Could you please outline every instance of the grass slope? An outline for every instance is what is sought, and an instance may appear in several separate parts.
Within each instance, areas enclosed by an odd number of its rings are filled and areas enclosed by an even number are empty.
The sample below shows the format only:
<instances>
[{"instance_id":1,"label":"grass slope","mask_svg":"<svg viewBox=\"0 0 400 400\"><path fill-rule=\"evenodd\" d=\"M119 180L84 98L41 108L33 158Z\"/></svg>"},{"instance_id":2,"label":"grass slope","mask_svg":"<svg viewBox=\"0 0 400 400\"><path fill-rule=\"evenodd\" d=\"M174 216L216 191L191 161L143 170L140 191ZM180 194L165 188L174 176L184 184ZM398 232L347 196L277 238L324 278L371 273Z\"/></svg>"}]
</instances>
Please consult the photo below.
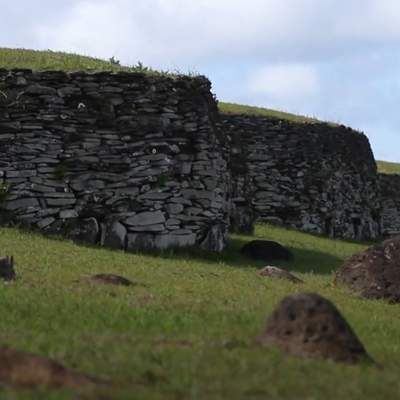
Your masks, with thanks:
<instances>
[{"instance_id":1,"label":"grass slope","mask_svg":"<svg viewBox=\"0 0 400 400\"><path fill-rule=\"evenodd\" d=\"M0 254L15 255L19 279L13 284L0 284L0 343L54 358L68 366L101 378L109 379L117 385L107 394L113 399L330 399L347 398L356 399L397 398L400 392L399 306L376 301L362 301L345 289L331 287L332 273L346 256L363 249L365 245L349 242L332 240L263 225L257 227L256 236L279 241L294 250L296 260L286 265L308 283L299 287L282 281L272 281L258 277L255 271L263 265L242 257L238 249L252 237L234 235L227 250L222 255L212 255L199 252L188 254L140 255L83 246L12 229L0 229ZM383 371L371 367L336 365L330 362L304 361L290 358L275 349L260 349L252 340L261 333L266 318L281 297L300 291L315 291L332 300L345 315L372 355L386 367ZM102 272L121 274L144 285L132 288L97 286L75 282L83 275ZM29 391L0 388L0 399L74 399L74 394L65 391L44 389Z\"/></svg>"},{"instance_id":2,"label":"grass slope","mask_svg":"<svg viewBox=\"0 0 400 400\"><path fill-rule=\"evenodd\" d=\"M265 108L250 106L242 105L233 103L219 102L219 108L221 112L225 113L238 114L242 114L255 115L286 120L294 122L307 123L319 123L322 122L317 119L299 115L284 112Z\"/></svg>"},{"instance_id":3,"label":"grass slope","mask_svg":"<svg viewBox=\"0 0 400 400\"><path fill-rule=\"evenodd\" d=\"M377 163L378 170L380 173L393 174L400 174L400 163L399 163L380 161L375 162Z\"/></svg>"},{"instance_id":4,"label":"grass slope","mask_svg":"<svg viewBox=\"0 0 400 400\"><path fill-rule=\"evenodd\" d=\"M156 71L141 65L139 62L137 66L127 67L101 59L69 53L48 51L40 51L25 49L0 48L0 68L11 69L29 69L42 71L45 70L84 71L116 71L143 72L155 74L165 74L162 72Z\"/></svg>"}]
</instances>

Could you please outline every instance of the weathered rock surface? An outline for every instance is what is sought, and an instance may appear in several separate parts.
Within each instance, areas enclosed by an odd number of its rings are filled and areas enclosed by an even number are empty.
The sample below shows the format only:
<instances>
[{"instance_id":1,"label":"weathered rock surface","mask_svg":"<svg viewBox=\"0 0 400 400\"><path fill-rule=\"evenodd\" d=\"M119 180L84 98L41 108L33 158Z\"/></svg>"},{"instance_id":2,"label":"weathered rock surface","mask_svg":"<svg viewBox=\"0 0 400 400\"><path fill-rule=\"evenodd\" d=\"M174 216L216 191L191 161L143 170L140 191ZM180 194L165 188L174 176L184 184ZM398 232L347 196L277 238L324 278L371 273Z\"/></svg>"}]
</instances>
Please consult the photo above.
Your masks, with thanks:
<instances>
[{"instance_id":1,"label":"weathered rock surface","mask_svg":"<svg viewBox=\"0 0 400 400\"><path fill-rule=\"evenodd\" d=\"M275 278L287 280L293 283L303 283L305 282L288 271L285 270L274 266L267 266L258 271L258 274L263 277Z\"/></svg>"},{"instance_id":2,"label":"weathered rock surface","mask_svg":"<svg viewBox=\"0 0 400 400\"><path fill-rule=\"evenodd\" d=\"M121 249L125 249L126 245L127 229L124 225L117 221L111 221L103 226L102 229L101 245L112 248Z\"/></svg>"},{"instance_id":3,"label":"weathered rock surface","mask_svg":"<svg viewBox=\"0 0 400 400\"><path fill-rule=\"evenodd\" d=\"M356 292L360 293L363 297L371 299L385 299L391 302L400 303L400 236L396 236L395 238L389 239L380 244L370 247L365 251L354 255L349 258L336 273L335 279L335 283L344 284L349 286Z\"/></svg>"},{"instance_id":4,"label":"weathered rock surface","mask_svg":"<svg viewBox=\"0 0 400 400\"><path fill-rule=\"evenodd\" d=\"M66 237L70 239L75 241L80 242L91 244L96 244L98 240L100 232L100 228L98 222L95 218L91 217L86 219L77 219L70 223L65 231Z\"/></svg>"},{"instance_id":5,"label":"weathered rock surface","mask_svg":"<svg viewBox=\"0 0 400 400\"><path fill-rule=\"evenodd\" d=\"M218 252L222 251L225 245L228 235L227 228L225 224L212 224L208 229L205 236L200 245L204 249L210 249L214 251Z\"/></svg>"},{"instance_id":6,"label":"weathered rock surface","mask_svg":"<svg viewBox=\"0 0 400 400\"><path fill-rule=\"evenodd\" d=\"M324 359L339 362L353 363L371 360L364 347L351 328L333 304L328 300L316 294L299 294L287 297L280 302L268 319L264 333L257 340L262 344L276 346L291 356L306 358Z\"/></svg>"},{"instance_id":7,"label":"weathered rock surface","mask_svg":"<svg viewBox=\"0 0 400 400\"><path fill-rule=\"evenodd\" d=\"M15 223L53 233L62 233L75 240L121 249L138 250L197 245L219 252L225 245L227 238L212 230L209 240L204 240L204 231L212 224L223 225L226 231L229 221L228 210L229 174L224 150L225 136L214 123L218 118L217 107L209 81L203 77L166 77L137 73L68 73L51 71L35 72L27 70L9 71L0 68L0 87L6 97L1 95L0 106L0 223Z\"/></svg>"},{"instance_id":8,"label":"weathered rock surface","mask_svg":"<svg viewBox=\"0 0 400 400\"><path fill-rule=\"evenodd\" d=\"M0 257L0 279L2 279L6 281L11 281L15 279L16 277L16 273L14 267L14 259L15 258L6 256L7 257Z\"/></svg>"},{"instance_id":9,"label":"weathered rock surface","mask_svg":"<svg viewBox=\"0 0 400 400\"><path fill-rule=\"evenodd\" d=\"M275 260L289 260L293 258L292 253L287 249L278 243L276 242L264 240L255 240L247 243L241 248L241 253L253 259L258 260L266 261L267 262Z\"/></svg>"},{"instance_id":10,"label":"weathered rock surface","mask_svg":"<svg viewBox=\"0 0 400 400\"><path fill-rule=\"evenodd\" d=\"M0 384L21 387L35 387L39 386L54 387L63 387L75 390L91 388L100 383L100 381L72 370L65 368L57 362L40 356L15 350L7 347L0 347Z\"/></svg>"},{"instance_id":11,"label":"weathered rock surface","mask_svg":"<svg viewBox=\"0 0 400 400\"><path fill-rule=\"evenodd\" d=\"M382 232L383 236L388 237L396 236L400 234L400 175L396 174L379 174L382 206Z\"/></svg>"},{"instance_id":12,"label":"weathered rock surface","mask_svg":"<svg viewBox=\"0 0 400 400\"><path fill-rule=\"evenodd\" d=\"M276 221L285 226L314 233L325 234L335 237L358 239L372 239L380 236L380 224L381 207L379 183L374 157L367 137L361 133L339 125L297 122L254 115L236 114L222 114L220 127L228 136L227 152L229 156L229 166L232 176L231 213L235 229L240 229L241 224L246 228L247 224L243 224L246 209L235 211L247 203L257 218L263 222Z\"/></svg>"}]
</instances>

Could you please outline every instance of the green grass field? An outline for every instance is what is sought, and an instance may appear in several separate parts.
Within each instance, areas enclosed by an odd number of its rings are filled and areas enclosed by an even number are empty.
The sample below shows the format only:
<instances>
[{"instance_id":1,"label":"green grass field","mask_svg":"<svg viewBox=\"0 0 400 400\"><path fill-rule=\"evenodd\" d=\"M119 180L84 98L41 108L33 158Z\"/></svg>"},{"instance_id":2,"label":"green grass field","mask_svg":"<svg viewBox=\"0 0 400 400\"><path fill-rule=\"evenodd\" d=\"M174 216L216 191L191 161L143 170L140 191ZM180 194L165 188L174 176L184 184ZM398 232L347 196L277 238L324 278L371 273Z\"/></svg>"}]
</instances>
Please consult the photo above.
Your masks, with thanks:
<instances>
[{"instance_id":1,"label":"green grass field","mask_svg":"<svg viewBox=\"0 0 400 400\"><path fill-rule=\"evenodd\" d=\"M249 106L232 103L219 102L219 110L224 113L256 115L270 118L274 118L286 120L294 122L305 123L318 123L322 121L320 121L314 118L293 114L281 111L274 110L260 107Z\"/></svg>"},{"instance_id":2,"label":"green grass field","mask_svg":"<svg viewBox=\"0 0 400 400\"><path fill-rule=\"evenodd\" d=\"M377 163L378 171L382 173L391 174L400 174L400 163L389 162L381 161L377 161Z\"/></svg>"},{"instance_id":3,"label":"green grass field","mask_svg":"<svg viewBox=\"0 0 400 400\"><path fill-rule=\"evenodd\" d=\"M39 51L27 49L13 49L0 47L0 68L11 69L19 68L37 70L41 71L46 70L81 71L116 71L143 72L153 74L166 74L163 72L154 70L143 66L139 61L137 65L131 66L122 66L116 63L92 57L61 52L45 51Z\"/></svg>"},{"instance_id":4,"label":"green grass field","mask_svg":"<svg viewBox=\"0 0 400 400\"><path fill-rule=\"evenodd\" d=\"M222 255L197 252L190 254L141 255L88 247L7 228L0 229L0 254L14 255L19 279L13 284L0 284L0 343L20 349L30 351L56 359L67 366L112 382L107 399L328 399L349 398L355 399L398 398L400 391L400 343L399 306L359 299L344 288L336 288L331 285L333 272L345 257L365 248L363 244L333 240L264 225L257 227L256 237L278 240L292 249L295 255L294 261L284 265L306 281L304 287L260 277L255 272L263 265L240 256L239 248L253 236L233 236L227 249ZM285 296L300 291L315 291L332 300L344 314L374 358L385 366L384 370L366 366L347 366L326 362L297 360L286 356L276 349L263 349L254 344L254 338L262 332L265 320L277 302ZM73 399L75 394L65 391L40 389L32 391L1 388L0 399ZM76 282L80 277L101 272L120 274L142 285L130 288L103 286Z\"/></svg>"}]
</instances>

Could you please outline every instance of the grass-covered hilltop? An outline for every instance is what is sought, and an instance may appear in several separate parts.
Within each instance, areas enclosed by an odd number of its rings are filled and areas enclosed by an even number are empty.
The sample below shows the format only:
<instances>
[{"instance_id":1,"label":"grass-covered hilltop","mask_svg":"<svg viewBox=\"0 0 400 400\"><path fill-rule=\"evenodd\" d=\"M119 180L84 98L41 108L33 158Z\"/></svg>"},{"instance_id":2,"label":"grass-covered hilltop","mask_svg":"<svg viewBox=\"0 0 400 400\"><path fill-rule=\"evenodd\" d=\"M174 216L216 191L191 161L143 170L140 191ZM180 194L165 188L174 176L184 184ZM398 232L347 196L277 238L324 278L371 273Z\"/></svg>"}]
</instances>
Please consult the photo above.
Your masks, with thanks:
<instances>
[{"instance_id":1,"label":"grass-covered hilltop","mask_svg":"<svg viewBox=\"0 0 400 400\"><path fill-rule=\"evenodd\" d=\"M254 235L231 234L227 247L220 254L196 249L167 250L155 253L127 252L74 243L58 236L47 236L12 227L0 227L0 266L2 256L14 256L17 280L5 283L0 279L0 400L85 399L148 399L154 400L263 399L358 399L362 400L397 399L400 394L400 344L400 305L378 300L365 300L344 286L334 285L334 274L348 257L369 247L372 243L330 239L266 224L257 224ZM256 339L263 333L267 319L280 301L286 296L305 292L318 293L334 303L377 364L362 363L353 365L290 357L274 347L261 347ZM123 67L114 59L108 61L60 52L0 49L0 69L18 69L83 71L135 71L157 74L139 64L133 67ZM3 351L4 346L50 358L73 370L96 379L96 385L88 390L43 386L25 388L4 384L12 379L29 383L32 376L41 375L41 383L47 380L34 363L27 363L20 369L11 372ZM283 245L293 254L293 258L272 264L290 271L305 283L301 284L260 276L259 271L266 263L248 258L239 250L253 239L273 240ZM315 123L315 119L267 109L220 102L220 110L225 113L264 115L296 122ZM132 282L131 286L103 284L89 278L97 273L121 275ZM377 161L379 172L400 173L400 164ZM53 366L53 374L62 374L59 368Z\"/></svg>"}]
</instances>

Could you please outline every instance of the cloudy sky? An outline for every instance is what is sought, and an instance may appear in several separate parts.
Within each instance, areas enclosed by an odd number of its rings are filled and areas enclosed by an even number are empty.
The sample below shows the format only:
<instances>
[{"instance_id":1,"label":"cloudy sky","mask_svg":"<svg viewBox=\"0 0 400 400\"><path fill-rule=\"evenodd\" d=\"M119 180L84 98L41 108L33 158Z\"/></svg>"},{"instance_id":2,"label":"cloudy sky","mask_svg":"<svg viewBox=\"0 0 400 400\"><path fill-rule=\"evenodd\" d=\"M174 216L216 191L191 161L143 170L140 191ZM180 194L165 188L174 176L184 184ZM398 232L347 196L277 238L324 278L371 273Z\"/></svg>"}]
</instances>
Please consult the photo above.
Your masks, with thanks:
<instances>
[{"instance_id":1,"label":"cloudy sky","mask_svg":"<svg viewBox=\"0 0 400 400\"><path fill-rule=\"evenodd\" d=\"M69 51L109 59L112 55L125 64L135 64L139 61L155 68L185 72L198 72L208 76L213 82L213 90L221 100L273 108L342 123L364 131L369 137L377 159L400 161L400 0L394 0L43 0L39 2L28 0L0 1L0 47L18 47Z\"/></svg>"}]
</instances>

